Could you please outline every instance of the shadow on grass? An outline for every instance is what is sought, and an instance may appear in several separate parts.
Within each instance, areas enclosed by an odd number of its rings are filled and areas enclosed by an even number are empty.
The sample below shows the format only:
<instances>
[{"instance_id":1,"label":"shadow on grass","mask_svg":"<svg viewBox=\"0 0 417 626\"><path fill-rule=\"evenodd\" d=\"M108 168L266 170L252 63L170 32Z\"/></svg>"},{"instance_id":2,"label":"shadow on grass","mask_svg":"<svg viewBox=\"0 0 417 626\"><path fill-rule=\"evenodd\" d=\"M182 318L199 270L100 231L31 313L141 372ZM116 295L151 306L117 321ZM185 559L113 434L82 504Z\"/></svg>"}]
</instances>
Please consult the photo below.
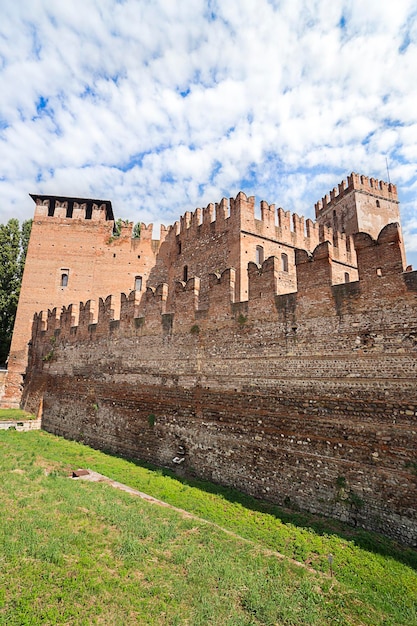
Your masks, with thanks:
<instances>
[{"instance_id":1,"label":"shadow on grass","mask_svg":"<svg viewBox=\"0 0 417 626\"><path fill-rule=\"evenodd\" d=\"M318 535L335 535L339 538L353 542L360 548L383 556L392 558L412 568L417 571L417 550L403 546L390 538L378 533L364 530L330 518L293 509L276 505L243 493L234 488L219 485L206 480L200 479L193 475L189 474L180 475L167 468L162 468L140 460L131 458L105 450L105 454L129 461L137 466L170 478L186 486L195 487L208 493L220 496L231 503L237 503L249 510L271 515L285 524L291 524L299 528L312 531Z\"/></svg>"}]
</instances>

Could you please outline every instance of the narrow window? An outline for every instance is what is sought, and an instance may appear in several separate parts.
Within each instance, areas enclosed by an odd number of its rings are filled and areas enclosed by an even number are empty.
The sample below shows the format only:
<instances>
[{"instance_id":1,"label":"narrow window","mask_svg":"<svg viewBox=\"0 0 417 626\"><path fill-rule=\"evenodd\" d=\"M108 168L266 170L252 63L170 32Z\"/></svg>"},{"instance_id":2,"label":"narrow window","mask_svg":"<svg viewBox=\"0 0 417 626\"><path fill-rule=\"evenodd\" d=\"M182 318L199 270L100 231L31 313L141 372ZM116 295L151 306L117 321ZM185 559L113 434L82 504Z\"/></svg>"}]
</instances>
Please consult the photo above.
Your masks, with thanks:
<instances>
[{"instance_id":1,"label":"narrow window","mask_svg":"<svg viewBox=\"0 0 417 626\"><path fill-rule=\"evenodd\" d=\"M181 242L178 242L178 254L181 254L181 250L182 246L181 247Z\"/></svg>"},{"instance_id":2,"label":"narrow window","mask_svg":"<svg viewBox=\"0 0 417 626\"><path fill-rule=\"evenodd\" d=\"M186 282L187 282L188 278L188 267L186 264L183 269L183 281Z\"/></svg>"},{"instance_id":3,"label":"narrow window","mask_svg":"<svg viewBox=\"0 0 417 626\"><path fill-rule=\"evenodd\" d=\"M282 253L281 256L281 267L283 272L288 272L288 255L284 253Z\"/></svg>"},{"instance_id":4,"label":"narrow window","mask_svg":"<svg viewBox=\"0 0 417 626\"><path fill-rule=\"evenodd\" d=\"M350 281L350 276L348 272L345 272L344 275L345 283L349 283Z\"/></svg>"},{"instance_id":5,"label":"narrow window","mask_svg":"<svg viewBox=\"0 0 417 626\"><path fill-rule=\"evenodd\" d=\"M350 236L347 236L346 239L346 251L349 252L351 251L351 241Z\"/></svg>"},{"instance_id":6,"label":"narrow window","mask_svg":"<svg viewBox=\"0 0 417 626\"><path fill-rule=\"evenodd\" d=\"M256 246L256 263L257 265L261 265L264 261L264 250L262 246Z\"/></svg>"},{"instance_id":7,"label":"narrow window","mask_svg":"<svg viewBox=\"0 0 417 626\"><path fill-rule=\"evenodd\" d=\"M135 290L137 291L141 291L142 289L142 276L136 276L135 279Z\"/></svg>"},{"instance_id":8,"label":"narrow window","mask_svg":"<svg viewBox=\"0 0 417 626\"><path fill-rule=\"evenodd\" d=\"M379 209L380 205L380 201L378 200L376 200L376 207L378 207Z\"/></svg>"},{"instance_id":9,"label":"narrow window","mask_svg":"<svg viewBox=\"0 0 417 626\"><path fill-rule=\"evenodd\" d=\"M63 272L61 275L61 287L66 288L68 284L68 274L67 272Z\"/></svg>"}]
</instances>

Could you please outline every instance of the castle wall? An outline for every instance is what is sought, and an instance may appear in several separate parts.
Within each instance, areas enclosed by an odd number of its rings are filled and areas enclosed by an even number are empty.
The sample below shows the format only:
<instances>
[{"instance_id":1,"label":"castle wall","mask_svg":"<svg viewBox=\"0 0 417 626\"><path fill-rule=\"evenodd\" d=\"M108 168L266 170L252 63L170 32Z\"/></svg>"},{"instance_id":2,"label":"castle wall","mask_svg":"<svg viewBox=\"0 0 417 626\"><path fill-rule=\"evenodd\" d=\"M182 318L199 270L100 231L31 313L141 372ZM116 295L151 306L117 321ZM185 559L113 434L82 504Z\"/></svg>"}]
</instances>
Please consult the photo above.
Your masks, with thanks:
<instances>
[{"instance_id":1,"label":"castle wall","mask_svg":"<svg viewBox=\"0 0 417 626\"><path fill-rule=\"evenodd\" d=\"M28 344L34 311L55 307L60 308L74 302L85 301L92 297L97 298L113 292L130 291L135 288L135 276L143 276L141 289L145 289L146 281L154 264L157 249L151 239L152 228L142 225L141 238L132 239L132 224L123 225L120 237L113 238L113 220L106 220L105 206L95 208L90 219L86 219L85 206L74 205L72 217L66 217L67 203L57 203L53 216L48 215L49 201L44 201L36 205L14 329L8 366L7 386L2 402L3 406L19 406L23 375L26 369Z\"/></svg>"},{"instance_id":2,"label":"castle wall","mask_svg":"<svg viewBox=\"0 0 417 626\"><path fill-rule=\"evenodd\" d=\"M178 281L186 282L189 277L198 276L201 282L200 297L200 308L207 308L208 297L209 274L213 272L221 273L228 267L239 269L240 228L237 211L231 210L228 200L224 199L219 203L209 205L203 209L196 209L194 213L187 212L168 232L165 241L161 246L155 271L151 273L148 285L155 287L161 282L165 282L171 285ZM165 272L161 273L161 260ZM168 303L168 310L171 305L171 297Z\"/></svg>"},{"instance_id":3,"label":"castle wall","mask_svg":"<svg viewBox=\"0 0 417 626\"><path fill-rule=\"evenodd\" d=\"M362 233L355 236L360 281L334 285L333 275L337 250L328 240L321 243L312 253L296 250L297 292L276 295L281 259L268 258L260 268L253 262L248 267L248 301L234 303L236 273L231 269L210 278L205 311L199 305L200 281L191 279L169 296L167 284L159 287L139 303L134 294L121 300L120 320L113 319L114 297L99 303L97 324L91 324L90 306L80 306L77 326L70 310L64 312L58 323L52 314L48 329L43 314L35 317L32 348L24 401L32 411L43 401L43 428L93 445L213 480L280 504L289 504L391 535L408 545L417 545L415 451L417 443L417 393L415 384L417 364L417 272L403 273L399 227L391 224L382 231L377 241ZM166 313L165 304L171 298L171 311Z\"/></svg>"},{"instance_id":4,"label":"castle wall","mask_svg":"<svg viewBox=\"0 0 417 626\"><path fill-rule=\"evenodd\" d=\"M350 237L335 230L331 227L321 227L318 223L314 223L310 220L271 205L263 200L260 205L261 220L256 218L254 198L247 198L240 193L241 255L240 271L241 277L239 299L244 300L248 298L248 282L245 270L248 263L256 260L256 249L260 246L264 260L272 255L278 257L280 272L277 283L277 294L291 293L296 290L296 272L295 253L297 249L302 249L312 252L319 243L327 240L334 244L333 262L334 266L333 277L334 282L345 282L347 272L350 281L357 280L356 261L356 254Z\"/></svg>"},{"instance_id":5,"label":"castle wall","mask_svg":"<svg viewBox=\"0 0 417 626\"><path fill-rule=\"evenodd\" d=\"M171 285L176 281L183 281L190 276L198 276L201 281L200 297L199 302L202 309L207 307L209 276L213 272L219 274L231 267L236 270L235 299L242 301L247 300L249 291L246 267L250 261L259 265L270 256L276 256L279 260L280 271L277 283L277 293L288 293L296 290L295 250L301 248L311 252L322 241L329 240L335 245L334 260L334 282L345 282L347 272L351 281L357 279L355 251L350 237L326 227L321 227L313 222L262 201L260 205L260 220L256 217L255 199L240 192L236 198L224 199L219 203L209 205L204 209L198 209L193 213L187 212L168 231L164 242L160 248L155 266L150 275L148 285L154 287L163 282Z\"/></svg>"},{"instance_id":6,"label":"castle wall","mask_svg":"<svg viewBox=\"0 0 417 626\"><path fill-rule=\"evenodd\" d=\"M141 238L132 239L132 224L123 224L120 237L113 237L114 218L111 203L107 201L58 197L32 196L36 203L35 215L26 263L9 360L6 390L1 401L3 406L18 406L27 359L27 350L32 316L35 311L55 307L58 311L71 303L104 297L111 293L130 292L134 287L144 293L147 287L154 290L163 283L170 287L164 302L165 313L171 313L174 305L174 285L179 282L186 283L189 277L196 276L200 279L198 306L201 311L208 309L210 274L222 274L228 267L235 270L234 301L246 301L249 294L247 266L251 261L259 266L270 256L277 257L275 289L277 295L296 291L295 249L301 248L311 252L320 242L329 241L334 245L332 279L334 284L357 280L356 257L350 237L327 225L313 222L262 201L259 208L260 217L255 215L255 199L240 192L238 196L185 214L173 226L161 227L160 241L152 241L152 226L141 225ZM118 316L119 304L116 300L114 315ZM351 197L350 191L338 196ZM354 187L357 181L352 177Z\"/></svg>"}]
</instances>

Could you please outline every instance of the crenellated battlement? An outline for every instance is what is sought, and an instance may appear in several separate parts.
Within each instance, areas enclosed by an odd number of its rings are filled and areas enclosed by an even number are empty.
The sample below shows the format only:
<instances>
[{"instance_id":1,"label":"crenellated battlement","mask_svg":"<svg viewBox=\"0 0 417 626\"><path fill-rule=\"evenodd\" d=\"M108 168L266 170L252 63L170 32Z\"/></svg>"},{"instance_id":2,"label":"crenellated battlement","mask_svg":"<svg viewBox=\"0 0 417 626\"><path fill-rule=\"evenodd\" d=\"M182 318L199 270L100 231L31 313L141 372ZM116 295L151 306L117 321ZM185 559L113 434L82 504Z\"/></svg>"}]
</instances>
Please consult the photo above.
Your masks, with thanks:
<instances>
[{"instance_id":1,"label":"crenellated battlement","mask_svg":"<svg viewBox=\"0 0 417 626\"><path fill-rule=\"evenodd\" d=\"M172 240L178 236L187 241L193 241L195 238L214 233L218 234L229 228L230 224L235 221L238 216L238 212L236 209L238 199L242 193L241 191L236 199L230 198L231 199L222 198L220 202L216 203L210 203L204 208L196 208L193 212L187 211L172 225L167 227L167 233L166 240Z\"/></svg>"},{"instance_id":2,"label":"crenellated battlement","mask_svg":"<svg viewBox=\"0 0 417 626\"><path fill-rule=\"evenodd\" d=\"M113 213L112 205L110 201L67 197L51 196L30 195L35 202L34 218L57 218L58 220L85 221L86 225L103 224L111 224L115 219ZM120 240L132 239L133 235L134 222L122 221L120 228L120 232L116 239ZM146 224L141 221L139 238L143 241L152 241L153 229L153 224ZM160 239L158 243L164 241L168 229L162 225L160 228ZM112 243L115 239L108 242Z\"/></svg>"},{"instance_id":3,"label":"crenellated battlement","mask_svg":"<svg viewBox=\"0 0 417 626\"><path fill-rule=\"evenodd\" d=\"M35 217L49 217L73 219L90 220L94 222L105 221L114 221L114 216L111 201L105 200L89 199L60 196L50 196L30 194L31 198L35 201Z\"/></svg>"},{"instance_id":4,"label":"crenellated battlement","mask_svg":"<svg viewBox=\"0 0 417 626\"><path fill-rule=\"evenodd\" d=\"M290 264L292 268L294 249L300 248L312 251L323 241L331 241L335 248L335 257L340 263L352 268L356 268L356 258L351 236L331 227L308 219L262 200L257 213L254 196L247 197L242 191L235 198L223 199L218 203L211 203L205 209L198 208L192 213L188 211L176 222L166 230L165 241L170 248L171 264L178 265L178 278L184 265L188 265L187 259L191 256L192 272L198 272L199 268L195 266L196 246L206 246L204 254L213 255L212 249L225 244L221 237L227 237L227 246L231 251L228 259L214 260L211 266L220 272L232 265L238 273L236 280L237 298L244 298L247 292L244 266L239 259L246 249L250 257L241 261L247 263L251 258L255 261L255 246L262 247L264 257L284 253L290 256ZM233 253L233 249L239 241L245 246L239 253ZM259 212L260 219L256 216Z\"/></svg>"},{"instance_id":5,"label":"crenellated battlement","mask_svg":"<svg viewBox=\"0 0 417 626\"><path fill-rule=\"evenodd\" d=\"M337 225L326 226L288 211L262 200L259 207L260 219L255 217L256 209L254 196L249 197L243 192L239 192L236 198L223 198L217 203L210 203L204 209L198 208L193 212L187 211L172 225L167 226L162 225L160 231L160 242L173 240L177 236L190 242L197 238L209 233L219 234L231 228L238 228L255 236L278 241L284 245L312 250L322 241L331 239L337 247L337 242L344 230ZM112 205L110 201L69 197L37 195L30 194L36 205L35 216L85 220L93 222L114 221ZM353 173L315 204L316 217L319 218L328 213L329 208L335 206L344 198L354 191L372 195L378 198L398 203L397 190L395 184ZM153 224L147 225L141 223L141 238L152 240ZM133 226L122 224L122 236L127 237Z\"/></svg>"},{"instance_id":6,"label":"crenellated battlement","mask_svg":"<svg viewBox=\"0 0 417 626\"><path fill-rule=\"evenodd\" d=\"M397 189L395 185L387 182L355 173L351 173L348 177L339 184L337 188L335 187L319 201L315 205L315 209L316 219L321 213L326 211L340 202L340 200L353 191L357 191L374 196L377 198L388 200L392 202L398 203Z\"/></svg>"},{"instance_id":7,"label":"crenellated battlement","mask_svg":"<svg viewBox=\"0 0 417 626\"><path fill-rule=\"evenodd\" d=\"M192 277L185 281L175 281L169 285L164 283L143 292L133 291L128 295L122 293L119 299L112 295L98 300L64 306L59 316L56 308L35 314L33 328L33 341L36 346L41 340L50 351L50 336L56 336L61 341L72 343L104 337L117 331L123 335L138 332L142 335L189 333L194 324L198 324L198 329L213 328L226 323L232 326L236 325L236 317L233 312L236 274L234 268L228 268L221 275L213 273L209 275L208 296L208 305L200 300L201 282L199 277ZM260 265L250 261L247 268L248 280L248 300L246 304L249 322L254 325L266 319L272 321L277 318L276 298L293 293L300 312L309 317L328 316L332 308L335 317L341 305L335 298L333 291L335 286L340 286L336 267L338 250L329 240L319 243L312 253L298 248L295 256L297 289L283 292L280 286L280 279L285 273L280 259L272 255ZM381 310L386 308L394 295L399 299L412 295L417 288L417 272L409 272L404 280L400 241L399 224L389 224L382 230L377 240L372 239L367 233L358 233L354 238L358 261L359 279L355 293L359 293L364 306L378 293ZM169 319L167 332L167 315Z\"/></svg>"},{"instance_id":8,"label":"crenellated battlement","mask_svg":"<svg viewBox=\"0 0 417 626\"><path fill-rule=\"evenodd\" d=\"M377 195L390 200L398 201L397 189L395 185L384 181L353 173L347 179L348 186L352 185L354 189ZM339 192L340 194L340 187Z\"/></svg>"}]
</instances>

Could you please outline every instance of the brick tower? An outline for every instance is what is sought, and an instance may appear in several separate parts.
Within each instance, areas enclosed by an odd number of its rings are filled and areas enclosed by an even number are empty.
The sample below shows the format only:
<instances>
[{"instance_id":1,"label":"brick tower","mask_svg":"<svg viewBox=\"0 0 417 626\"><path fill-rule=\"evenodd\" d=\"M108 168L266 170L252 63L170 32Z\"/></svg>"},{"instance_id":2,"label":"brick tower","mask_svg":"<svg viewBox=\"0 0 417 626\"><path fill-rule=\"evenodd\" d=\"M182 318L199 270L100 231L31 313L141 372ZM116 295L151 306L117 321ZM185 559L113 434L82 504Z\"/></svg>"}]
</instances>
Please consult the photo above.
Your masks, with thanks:
<instances>
[{"instance_id":1,"label":"brick tower","mask_svg":"<svg viewBox=\"0 0 417 626\"><path fill-rule=\"evenodd\" d=\"M321 226L330 227L334 230L351 235L358 232L365 232L369 234L375 239L386 224L394 222L400 223L399 203L396 186L393 184L353 173L349 177L330 192L330 197L327 195L315 205L315 213L317 221ZM405 260L404 244L401 240L402 253Z\"/></svg>"},{"instance_id":2,"label":"brick tower","mask_svg":"<svg viewBox=\"0 0 417 626\"><path fill-rule=\"evenodd\" d=\"M31 195L36 205L10 352L6 384L1 404L6 407L18 407L27 360L28 344L34 312L56 308L58 317L62 307L74 302L86 301L92 298L105 297L112 293L129 292L137 288L144 288L150 270L154 265L158 245L152 245L152 227L142 226L140 239L132 239L132 223L123 224L120 236L113 238L114 218L111 201L52 196Z\"/></svg>"}]
</instances>

